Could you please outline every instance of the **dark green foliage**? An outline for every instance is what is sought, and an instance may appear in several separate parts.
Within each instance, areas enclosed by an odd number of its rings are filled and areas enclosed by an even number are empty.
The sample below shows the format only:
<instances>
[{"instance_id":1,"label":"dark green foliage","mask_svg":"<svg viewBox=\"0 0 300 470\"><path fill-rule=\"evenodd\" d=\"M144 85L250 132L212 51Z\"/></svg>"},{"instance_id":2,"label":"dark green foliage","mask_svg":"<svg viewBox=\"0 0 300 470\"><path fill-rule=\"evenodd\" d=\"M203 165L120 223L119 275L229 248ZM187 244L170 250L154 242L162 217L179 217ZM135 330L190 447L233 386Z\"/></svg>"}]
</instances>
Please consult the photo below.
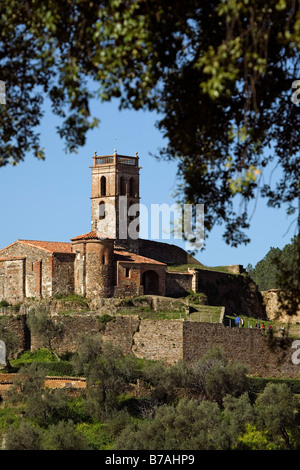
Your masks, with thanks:
<instances>
[{"instance_id":1,"label":"dark green foliage","mask_svg":"<svg viewBox=\"0 0 300 470\"><path fill-rule=\"evenodd\" d=\"M288 378L284 379L276 378L252 377L248 377L249 391L256 394L261 393L263 392L265 388L268 383L281 384L286 384L294 394L300 394L300 381L297 379L292 379Z\"/></svg>"},{"instance_id":2,"label":"dark green foliage","mask_svg":"<svg viewBox=\"0 0 300 470\"><path fill-rule=\"evenodd\" d=\"M132 356L124 356L119 349L108 343L104 344L97 335L83 339L81 351L73 357L75 371L86 374L88 388L79 395L73 396L67 390L44 388L45 362L38 366L35 362L22 367L7 398L6 408L15 406L20 416L3 422L1 430L5 432L5 448L31 450L190 450L270 450L300 449L299 403L293 394L299 392L298 380L247 378L245 368L237 362L229 362L221 349L214 347L203 356L201 360L188 366L182 361L170 366L157 362L140 360ZM139 382L143 385L144 395L138 396L128 392Z\"/></svg>"},{"instance_id":3,"label":"dark green foliage","mask_svg":"<svg viewBox=\"0 0 300 470\"><path fill-rule=\"evenodd\" d=\"M43 346L47 348L59 359L58 356L53 348L53 341L56 339L61 339L64 334L64 329L63 324L58 321L55 321L47 310L41 306L35 309L30 310L27 319L27 323L30 330L32 334L36 336L41 342Z\"/></svg>"},{"instance_id":4,"label":"dark green foliage","mask_svg":"<svg viewBox=\"0 0 300 470\"><path fill-rule=\"evenodd\" d=\"M294 214L299 191L299 107L292 102L292 82L297 79L299 48L299 2L275 0L269 5L255 0L244 2L187 0L183 2L152 0L129 1L109 0L61 2L57 0L28 2L2 0L0 7L0 78L6 84L7 104L0 107L0 133L1 149L0 166L22 161L28 152L39 158L45 158L45 152L40 145L38 127L42 119L44 100L49 98L52 110L61 120L58 132L69 152L74 152L85 143L87 132L98 124L98 119L91 116L90 101L95 96L104 102L120 97L120 107L159 111L158 127L166 139L166 147L159 152L160 157L178 161L178 199L188 203L205 203L205 227L208 233L215 224L224 223L224 239L235 246L249 240L246 231L249 225L248 203L261 194L273 208L286 204L288 214ZM264 171L277 165L281 168L278 180L271 186L264 177Z\"/></svg>"},{"instance_id":5,"label":"dark green foliage","mask_svg":"<svg viewBox=\"0 0 300 470\"><path fill-rule=\"evenodd\" d=\"M66 421L60 421L58 424L49 426L45 435L43 442L43 450L62 450L60 451L69 450L77 451L84 450L92 450L83 434L79 432L74 424L71 420Z\"/></svg>"},{"instance_id":6,"label":"dark green foliage","mask_svg":"<svg viewBox=\"0 0 300 470\"><path fill-rule=\"evenodd\" d=\"M221 417L219 409L216 403L206 402L198 403L192 400L180 400L177 406L171 405L164 405L157 408L155 415L152 419L145 420L136 424L132 424L125 428L116 441L115 448L120 450L194 450L203 449L207 450L218 449L222 449L225 444L220 430L221 422Z\"/></svg>"},{"instance_id":7,"label":"dark green foliage","mask_svg":"<svg viewBox=\"0 0 300 470\"><path fill-rule=\"evenodd\" d=\"M287 450L292 450L296 441L299 446L299 428L297 425L297 415L299 415L299 401L294 397L292 392L286 384L279 384L269 383L266 386L262 395L256 400L256 406L258 417L258 427L262 429L267 429L273 441L281 448Z\"/></svg>"},{"instance_id":8,"label":"dark green foliage","mask_svg":"<svg viewBox=\"0 0 300 470\"><path fill-rule=\"evenodd\" d=\"M66 361L58 361L60 362L44 363L37 363L38 366L40 366L47 376L73 376L75 375L73 366L70 362Z\"/></svg>"},{"instance_id":9,"label":"dark green foliage","mask_svg":"<svg viewBox=\"0 0 300 470\"><path fill-rule=\"evenodd\" d=\"M299 266L300 266L299 259L299 244L300 236L295 236L289 244L285 245L283 249L271 247L266 256L253 267L250 264L247 268L248 273L256 283L261 291L272 289L299 289L300 285Z\"/></svg>"},{"instance_id":10,"label":"dark green foliage","mask_svg":"<svg viewBox=\"0 0 300 470\"><path fill-rule=\"evenodd\" d=\"M256 283L261 291L272 289L278 289L278 299L280 304L280 308L288 314L293 315L297 314L300 303L300 235L294 237L289 244L285 245L283 249L271 248L267 254L254 268L250 264L247 268L249 274Z\"/></svg>"},{"instance_id":11,"label":"dark green foliage","mask_svg":"<svg viewBox=\"0 0 300 470\"><path fill-rule=\"evenodd\" d=\"M22 420L17 427L17 425L12 425L8 430L6 434L6 438L5 447L6 450L42 450L42 431L39 427L35 425L30 422Z\"/></svg>"},{"instance_id":12,"label":"dark green foliage","mask_svg":"<svg viewBox=\"0 0 300 470\"><path fill-rule=\"evenodd\" d=\"M265 291L271 289L278 289L277 268L277 260L280 255L281 251L279 248L274 248L272 247L267 254L261 261L257 263L255 267L253 268L249 266L247 270L249 274L256 283L260 291Z\"/></svg>"},{"instance_id":13,"label":"dark green foliage","mask_svg":"<svg viewBox=\"0 0 300 470\"><path fill-rule=\"evenodd\" d=\"M105 314L102 315L98 317L100 322L100 323L105 325L107 323L111 321L115 321L115 317L111 315Z\"/></svg>"}]
</instances>

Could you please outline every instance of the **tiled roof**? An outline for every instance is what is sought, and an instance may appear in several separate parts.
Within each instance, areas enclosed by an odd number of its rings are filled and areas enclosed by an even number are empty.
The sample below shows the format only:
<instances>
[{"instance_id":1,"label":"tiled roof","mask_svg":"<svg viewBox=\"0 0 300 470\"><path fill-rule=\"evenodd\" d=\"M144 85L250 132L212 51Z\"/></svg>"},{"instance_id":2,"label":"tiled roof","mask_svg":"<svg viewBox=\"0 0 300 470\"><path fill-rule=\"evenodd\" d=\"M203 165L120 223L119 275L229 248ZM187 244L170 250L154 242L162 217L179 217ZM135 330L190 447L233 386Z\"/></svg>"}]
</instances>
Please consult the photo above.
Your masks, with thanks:
<instances>
[{"instance_id":1,"label":"tiled roof","mask_svg":"<svg viewBox=\"0 0 300 470\"><path fill-rule=\"evenodd\" d=\"M111 238L103 234L98 231L92 231L73 238L70 240L73 241L85 239L107 239Z\"/></svg>"},{"instance_id":2,"label":"tiled roof","mask_svg":"<svg viewBox=\"0 0 300 470\"><path fill-rule=\"evenodd\" d=\"M115 250L114 253L115 261L127 262L131 263L140 264L153 264L157 265L166 266L166 264L143 256L128 252Z\"/></svg>"},{"instance_id":3,"label":"tiled roof","mask_svg":"<svg viewBox=\"0 0 300 470\"><path fill-rule=\"evenodd\" d=\"M65 242L40 241L32 240L24 240L20 239L16 242L19 242L28 246L30 246L38 248L44 251L46 251L52 253L56 252L57 253L71 253L71 243Z\"/></svg>"}]
</instances>

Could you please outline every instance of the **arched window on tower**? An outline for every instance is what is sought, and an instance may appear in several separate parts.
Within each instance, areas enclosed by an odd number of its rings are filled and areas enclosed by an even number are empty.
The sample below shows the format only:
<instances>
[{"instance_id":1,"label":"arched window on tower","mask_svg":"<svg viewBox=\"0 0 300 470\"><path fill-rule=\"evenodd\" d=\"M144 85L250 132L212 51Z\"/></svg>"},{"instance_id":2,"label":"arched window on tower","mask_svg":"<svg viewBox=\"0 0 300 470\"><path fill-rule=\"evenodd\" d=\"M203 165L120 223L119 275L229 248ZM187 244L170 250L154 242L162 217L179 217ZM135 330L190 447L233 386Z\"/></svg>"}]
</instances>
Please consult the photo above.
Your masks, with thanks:
<instances>
[{"instance_id":1,"label":"arched window on tower","mask_svg":"<svg viewBox=\"0 0 300 470\"><path fill-rule=\"evenodd\" d=\"M126 195L126 183L124 177L121 176L120 179L120 194L121 196Z\"/></svg>"},{"instance_id":2,"label":"arched window on tower","mask_svg":"<svg viewBox=\"0 0 300 470\"><path fill-rule=\"evenodd\" d=\"M106 177L104 176L102 176L100 180L100 190L101 196L106 196Z\"/></svg>"},{"instance_id":3,"label":"arched window on tower","mask_svg":"<svg viewBox=\"0 0 300 470\"><path fill-rule=\"evenodd\" d=\"M105 218L105 202L103 201L101 201L99 205L99 219L102 220Z\"/></svg>"},{"instance_id":4,"label":"arched window on tower","mask_svg":"<svg viewBox=\"0 0 300 470\"><path fill-rule=\"evenodd\" d=\"M130 178L129 183L129 196L131 197L135 197L135 182L134 178Z\"/></svg>"}]
</instances>

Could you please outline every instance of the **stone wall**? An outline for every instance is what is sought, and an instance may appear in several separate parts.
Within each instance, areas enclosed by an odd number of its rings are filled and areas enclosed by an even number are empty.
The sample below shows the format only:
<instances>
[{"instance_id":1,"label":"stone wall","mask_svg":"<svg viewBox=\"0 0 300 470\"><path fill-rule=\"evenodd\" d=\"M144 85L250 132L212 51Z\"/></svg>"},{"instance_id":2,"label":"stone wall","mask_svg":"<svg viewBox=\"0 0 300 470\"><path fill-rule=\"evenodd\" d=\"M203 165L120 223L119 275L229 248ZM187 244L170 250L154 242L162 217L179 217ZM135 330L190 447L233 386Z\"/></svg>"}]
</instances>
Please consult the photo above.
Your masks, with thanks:
<instances>
[{"instance_id":1,"label":"stone wall","mask_svg":"<svg viewBox=\"0 0 300 470\"><path fill-rule=\"evenodd\" d=\"M0 260L0 300L3 299L8 301L12 303L20 302L23 298L25 293L25 258L12 258L10 259L4 259Z\"/></svg>"},{"instance_id":2,"label":"stone wall","mask_svg":"<svg viewBox=\"0 0 300 470\"><path fill-rule=\"evenodd\" d=\"M202 270L198 270L198 281L197 292L203 292L207 297L208 305L225 306L226 314L241 314L258 318L266 319L266 314L262 296L257 286L248 275L239 275L200 269Z\"/></svg>"},{"instance_id":3,"label":"stone wall","mask_svg":"<svg viewBox=\"0 0 300 470\"><path fill-rule=\"evenodd\" d=\"M66 295L70 293L74 292L74 254L68 253L51 253L33 246L29 246L19 242L17 242L1 250L0 267L0 300L5 300L12 304L20 303L25 297L30 298L48 298L53 296L58 293Z\"/></svg>"},{"instance_id":4,"label":"stone wall","mask_svg":"<svg viewBox=\"0 0 300 470\"><path fill-rule=\"evenodd\" d=\"M4 325L5 327L16 335L17 341L17 350L16 354L23 351L30 349L30 333L28 328L26 324L26 315L0 315L0 325ZM4 340L1 338L0 336L0 340Z\"/></svg>"},{"instance_id":5,"label":"stone wall","mask_svg":"<svg viewBox=\"0 0 300 470\"><path fill-rule=\"evenodd\" d=\"M261 292L265 306L267 315L270 320L274 321L274 320L285 323L289 323L291 319L291 314L287 313L291 310L289 309L287 310L283 308L280 299L281 291L276 289L270 290ZM293 322L300 322L300 302L298 306L293 308L293 314L292 318ZM285 293L283 290L283 296Z\"/></svg>"},{"instance_id":6,"label":"stone wall","mask_svg":"<svg viewBox=\"0 0 300 470\"><path fill-rule=\"evenodd\" d=\"M261 332L255 329L226 327L222 324L215 324L195 322L186 322L182 320L142 320L137 315L117 316L111 317L110 321L102 322L99 314L56 315L52 317L64 324L64 337L60 340L53 343L54 348L61 353L70 351L74 352L79 350L83 336L99 334L104 342L110 342L121 347L125 354L133 354L138 357L153 360L163 360L170 364L182 359L189 363L201 358L204 354L214 346L217 346L224 351L228 360L239 361L248 367L248 373L264 377L277 377L281 376L300 377L300 365L294 364L292 359L297 350L293 346L293 338L284 339L275 337L271 339L266 335L262 336ZM36 349L42 346L36 337L29 336L25 321L25 316L8 317L10 328L18 334L20 352L26 349Z\"/></svg>"},{"instance_id":7,"label":"stone wall","mask_svg":"<svg viewBox=\"0 0 300 470\"><path fill-rule=\"evenodd\" d=\"M192 290L192 281L193 277L191 273L186 273L170 272L170 271L166 273L166 296L176 297L177 296L185 296L188 292Z\"/></svg>"},{"instance_id":8,"label":"stone wall","mask_svg":"<svg viewBox=\"0 0 300 470\"><path fill-rule=\"evenodd\" d=\"M132 352L138 357L150 360L163 360L167 363L174 363L181 359L183 356L182 328L183 322L182 320L171 320L166 322L165 320L158 321L152 320L142 320L139 324L139 328L133 337L133 341Z\"/></svg>"},{"instance_id":9,"label":"stone wall","mask_svg":"<svg viewBox=\"0 0 300 470\"><path fill-rule=\"evenodd\" d=\"M155 241L144 239L136 239L137 249L137 253L141 255L164 263L173 265L176 264L197 264L202 265L199 261L193 257L183 249L177 246L172 244Z\"/></svg>"},{"instance_id":10,"label":"stone wall","mask_svg":"<svg viewBox=\"0 0 300 470\"><path fill-rule=\"evenodd\" d=\"M2 297L9 302L14 303L19 303L24 297L24 293L26 297L40 297L42 293L43 297L48 297L52 295L52 275L49 268L52 266L51 255L48 253L35 247L30 247L18 242L1 250L1 257L7 258L22 257L27 260L24 267L25 287L19 288L17 296L15 292L11 297L5 292L6 298ZM7 285L8 277L6 274L5 278ZM17 284L20 285L20 280Z\"/></svg>"},{"instance_id":11,"label":"stone wall","mask_svg":"<svg viewBox=\"0 0 300 470\"><path fill-rule=\"evenodd\" d=\"M52 283L53 281L52 290L52 296L55 296L57 294L66 295L74 293L74 254L57 253L53 256L52 261Z\"/></svg>"},{"instance_id":12,"label":"stone wall","mask_svg":"<svg viewBox=\"0 0 300 470\"><path fill-rule=\"evenodd\" d=\"M185 322L183 325L183 357L186 362L192 362L200 358L214 345L222 349L229 360L239 361L248 367L248 373L265 377L287 376L294 377L299 376L300 372L300 365L293 364L292 360L292 356L295 351L292 347L293 340L289 338L284 339L276 338L271 339L266 335L263 336L259 330L244 328L234 328L226 327L221 324L197 323Z\"/></svg>"}]
</instances>

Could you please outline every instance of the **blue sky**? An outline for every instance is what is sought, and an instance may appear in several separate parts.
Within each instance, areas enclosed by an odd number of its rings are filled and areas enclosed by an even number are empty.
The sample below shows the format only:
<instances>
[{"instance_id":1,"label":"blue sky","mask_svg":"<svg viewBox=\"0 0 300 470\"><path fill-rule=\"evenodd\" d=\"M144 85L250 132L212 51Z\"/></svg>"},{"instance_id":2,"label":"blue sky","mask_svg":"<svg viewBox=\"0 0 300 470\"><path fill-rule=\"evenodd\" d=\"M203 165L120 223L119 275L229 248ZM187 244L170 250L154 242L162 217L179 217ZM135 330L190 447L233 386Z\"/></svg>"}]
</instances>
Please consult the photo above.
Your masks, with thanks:
<instances>
[{"instance_id":1,"label":"blue sky","mask_svg":"<svg viewBox=\"0 0 300 470\"><path fill-rule=\"evenodd\" d=\"M173 196L176 186L176 164L158 161L149 155L164 145L162 134L154 127L158 116L154 113L118 110L117 102L106 103L94 102L92 110L101 121L98 128L88 133L86 145L76 154L65 155L63 142L59 139L55 128L59 121L47 111L41 126L41 142L46 151L46 161L39 161L30 155L16 167L8 166L0 169L0 195L1 199L0 216L1 223L0 238L0 249L19 239L29 239L55 241L68 241L75 236L90 231L91 164L94 151L99 155L113 154L115 147L119 154L134 156L137 151L140 158L140 190L141 202L150 210L151 204L172 204L176 202ZM246 267L248 263L254 265L263 258L271 247L283 248L290 240L294 234L294 227L286 233L292 220L285 215L285 211L267 208L264 200L259 200L251 222L251 228L248 232L252 241L248 245L235 248L229 246L222 240L223 226L218 226L209 234L205 249L196 255L197 259L207 266L241 264ZM180 240L161 240L167 242L177 244L184 248L184 242Z\"/></svg>"}]
</instances>

